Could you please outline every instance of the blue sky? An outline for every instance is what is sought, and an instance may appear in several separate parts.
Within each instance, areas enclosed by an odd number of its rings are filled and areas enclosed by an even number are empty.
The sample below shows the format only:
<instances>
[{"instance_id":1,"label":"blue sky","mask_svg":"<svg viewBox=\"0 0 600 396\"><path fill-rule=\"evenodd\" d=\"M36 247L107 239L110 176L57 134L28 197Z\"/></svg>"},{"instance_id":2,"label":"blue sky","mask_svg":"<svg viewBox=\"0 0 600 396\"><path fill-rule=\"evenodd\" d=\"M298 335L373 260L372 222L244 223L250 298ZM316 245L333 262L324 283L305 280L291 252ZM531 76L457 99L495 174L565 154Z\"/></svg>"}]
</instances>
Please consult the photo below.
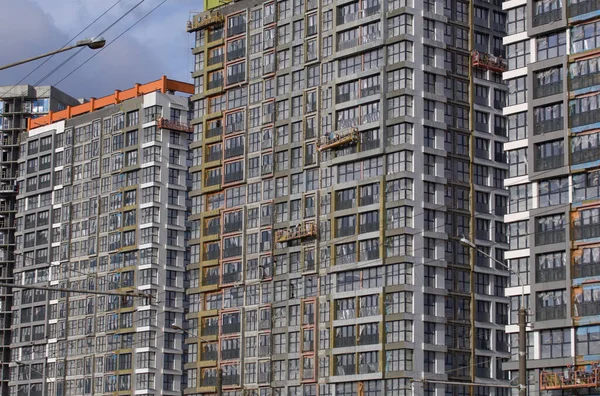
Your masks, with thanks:
<instances>
[{"instance_id":1,"label":"blue sky","mask_svg":"<svg viewBox=\"0 0 600 396\"><path fill-rule=\"evenodd\" d=\"M127 89L137 82L143 83L157 79L164 74L170 78L191 82L192 58L190 49L194 40L185 30L185 24L192 12L201 10L203 0L168 0L162 6L57 86L74 97L98 97L109 94L116 89ZM0 65L44 53L61 47L118 0L0 0L0 32L3 44L0 54ZM23 83L46 85L54 85L93 54L92 50L86 49L46 79L42 80L48 73L75 52L68 52L56 56L29 77ZM96 35L142 0L121 0L110 12L79 36L76 40ZM103 35L110 42L163 0L145 0L137 8ZM0 85L14 85L43 61L39 61L0 72Z\"/></svg>"}]
</instances>

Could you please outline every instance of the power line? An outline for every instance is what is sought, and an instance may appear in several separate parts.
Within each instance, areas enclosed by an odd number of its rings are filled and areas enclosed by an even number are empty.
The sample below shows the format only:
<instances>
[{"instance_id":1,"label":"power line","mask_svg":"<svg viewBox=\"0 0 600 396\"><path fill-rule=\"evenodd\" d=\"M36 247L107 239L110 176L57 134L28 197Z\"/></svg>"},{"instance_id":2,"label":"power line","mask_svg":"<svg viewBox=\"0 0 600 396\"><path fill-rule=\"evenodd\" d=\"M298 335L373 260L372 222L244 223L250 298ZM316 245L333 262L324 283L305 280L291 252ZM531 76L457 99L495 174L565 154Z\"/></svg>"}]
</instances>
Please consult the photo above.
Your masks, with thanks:
<instances>
[{"instance_id":1,"label":"power line","mask_svg":"<svg viewBox=\"0 0 600 396\"><path fill-rule=\"evenodd\" d=\"M141 18L130 26L124 31L111 41L107 43L104 47L97 51L85 61L74 69L64 77L53 85L57 86L63 81L86 64L96 56L98 55L125 34L151 14L169 0L164 0L152 9Z\"/></svg>"},{"instance_id":2,"label":"power line","mask_svg":"<svg viewBox=\"0 0 600 396\"><path fill-rule=\"evenodd\" d=\"M123 0L117 0L117 2L115 3L89 24L61 47L61 49L65 48L69 43L77 38L81 34L114 8L118 4ZM54 54L46 59L39 65L10 88L0 99L6 98L8 95L8 93L22 82L54 57ZM79 53L80 51L76 52Z\"/></svg>"},{"instance_id":3,"label":"power line","mask_svg":"<svg viewBox=\"0 0 600 396\"><path fill-rule=\"evenodd\" d=\"M83 47L77 51L53 69L43 77L35 84L36 86L60 69L85 49L85 47ZM146 0L142 0L139 2L126 12L120 17L111 24L96 36L100 36L105 33L119 22L145 1ZM101 53L102 50L96 51ZM111 44L109 43L105 47Z\"/></svg>"}]
</instances>

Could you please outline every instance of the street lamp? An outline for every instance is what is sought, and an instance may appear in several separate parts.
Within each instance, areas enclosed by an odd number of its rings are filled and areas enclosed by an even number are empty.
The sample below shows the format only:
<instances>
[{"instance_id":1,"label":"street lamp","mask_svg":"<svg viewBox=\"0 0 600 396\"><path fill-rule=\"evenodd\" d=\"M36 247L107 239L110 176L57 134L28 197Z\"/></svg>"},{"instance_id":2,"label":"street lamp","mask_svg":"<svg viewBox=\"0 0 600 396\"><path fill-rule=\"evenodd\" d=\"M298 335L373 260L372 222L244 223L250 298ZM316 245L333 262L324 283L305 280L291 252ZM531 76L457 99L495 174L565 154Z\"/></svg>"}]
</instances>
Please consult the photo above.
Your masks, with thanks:
<instances>
[{"instance_id":1,"label":"street lamp","mask_svg":"<svg viewBox=\"0 0 600 396\"><path fill-rule=\"evenodd\" d=\"M521 285L521 302L518 314L519 340L519 396L526 396L527 383L526 378L527 374L526 365L526 336L527 314L527 309L525 306L525 285L519 272L513 270L513 269L476 246L474 243L463 236L460 240L460 244L476 251L488 257L501 266L510 272L516 275Z\"/></svg>"},{"instance_id":2,"label":"street lamp","mask_svg":"<svg viewBox=\"0 0 600 396\"><path fill-rule=\"evenodd\" d=\"M217 396L222 396L222 371L219 364L219 353L217 350L216 358L217 356L216 363L217 367L216 376L216 386ZM193 334L187 330L173 323L171 326L172 329L181 331L189 335L189 336L197 338L202 341L208 343L212 342L201 337Z\"/></svg>"},{"instance_id":3,"label":"street lamp","mask_svg":"<svg viewBox=\"0 0 600 396\"><path fill-rule=\"evenodd\" d=\"M0 67L0 71L39 59L50 56L76 48L81 47L87 47L93 50L101 49L106 44L106 40L102 37L96 37L94 38L89 38L78 41L75 45L69 46L40 55L30 58L13 63L5 65Z\"/></svg>"}]
</instances>

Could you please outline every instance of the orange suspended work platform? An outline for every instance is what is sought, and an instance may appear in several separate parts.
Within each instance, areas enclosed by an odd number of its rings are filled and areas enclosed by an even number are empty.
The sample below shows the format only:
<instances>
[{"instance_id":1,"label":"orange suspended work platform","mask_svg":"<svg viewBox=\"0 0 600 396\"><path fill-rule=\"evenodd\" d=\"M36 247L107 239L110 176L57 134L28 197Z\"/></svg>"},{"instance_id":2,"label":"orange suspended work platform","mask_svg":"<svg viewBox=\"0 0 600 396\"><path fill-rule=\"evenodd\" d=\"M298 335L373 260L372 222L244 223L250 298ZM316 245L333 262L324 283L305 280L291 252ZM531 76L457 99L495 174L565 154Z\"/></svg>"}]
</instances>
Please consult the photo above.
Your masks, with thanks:
<instances>
[{"instance_id":1,"label":"orange suspended work platform","mask_svg":"<svg viewBox=\"0 0 600 396\"><path fill-rule=\"evenodd\" d=\"M290 228L286 229L277 230L275 235L275 239L277 243L281 243L286 242L293 240L300 239L317 236L317 231L316 224L312 223L306 223L304 224L300 224L295 227Z\"/></svg>"},{"instance_id":2,"label":"orange suspended work platform","mask_svg":"<svg viewBox=\"0 0 600 396\"><path fill-rule=\"evenodd\" d=\"M319 151L322 151L342 147L346 145L355 144L358 142L358 128L348 128L343 130L332 133L326 136L322 136L317 143Z\"/></svg>"},{"instance_id":3,"label":"orange suspended work platform","mask_svg":"<svg viewBox=\"0 0 600 396\"><path fill-rule=\"evenodd\" d=\"M213 25L218 24L222 24L224 21L224 16L218 11L206 11L194 15L190 21L187 21L187 31L190 32Z\"/></svg>"},{"instance_id":4,"label":"orange suspended work platform","mask_svg":"<svg viewBox=\"0 0 600 396\"><path fill-rule=\"evenodd\" d=\"M576 370L568 369L564 372L554 372L542 371L540 375L540 390L556 390L582 388L594 388L598 387L598 367L596 366L590 368L581 370Z\"/></svg>"},{"instance_id":5,"label":"orange suspended work platform","mask_svg":"<svg viewBox=\"0 0 600 396\"><path fill-rule=\"evenodd\" d=\"M112 105L118 104L123 101L144 95L152 92L159 91L163 93L172 92L180 92L192 95L194 92L194 85L192 84L168 79L165 75L161 79L145 84L137 84L132 88L123 91L115 90L114 94L99 98L90 98L89 102L84 103L76 106L69 106L63 110L55 112L50 112L46 115L35 119L31 118L28 119L28 130L47 125L59 121L72 118L79 115L84 114Z\"/></svg>"},{"instance_id":6,"label":"orange suspended work platform","mask_svg":"<svg viewBox=\"0 0 600 396\"><path fill-rule=\"evenodd\" d=\"M507 69L507 63L505 59L498 57L485 53L481 53L478 51L472 51L472 64L474 67L478 67L486 69L497 72L505 72Z\"/></svg>"},{"instance_id":7,"label":"orange suspended work platform","mask_svg":"<svg viewBox=\"0 0 600 396\"><path fill-rule=\"evenodd\" d=\"M157 128L173 130L183 132L192 133L195 127L179 122L164 118L159 118L157 121Z\"/></svg>"}]
</instances>

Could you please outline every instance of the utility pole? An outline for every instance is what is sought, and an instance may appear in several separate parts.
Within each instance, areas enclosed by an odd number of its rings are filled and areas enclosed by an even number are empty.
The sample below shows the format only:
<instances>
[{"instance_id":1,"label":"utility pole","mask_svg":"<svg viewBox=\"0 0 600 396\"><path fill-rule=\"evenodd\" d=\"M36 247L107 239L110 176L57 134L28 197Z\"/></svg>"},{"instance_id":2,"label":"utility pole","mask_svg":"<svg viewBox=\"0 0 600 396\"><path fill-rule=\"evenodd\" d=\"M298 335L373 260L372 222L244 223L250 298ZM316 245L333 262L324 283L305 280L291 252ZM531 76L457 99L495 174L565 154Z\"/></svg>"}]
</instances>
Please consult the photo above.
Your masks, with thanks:
<instances>
[{"instance_id":1,"label":"utility pole","mask_svg":"<svg viewBox=\"0 0 600 396\"><path fill-rule=\"evenodd\" d=\"M510 267L477 247L472 241L464 237L459 240L462 245L470 248L486 256L510 272L516 275L521 286L521 294L520 307L518 313L519 341L518 340L519 358L519 396L526 396L527 392L527 335L526 331L527 321L527 309L525 305L525 284L519 272L515 271Z\"/></svg>"},{"instance_id":2,"label":"utility pole","mask_svg":"<svg viewBox=\"0 0 600 396\"><path fill-rule=\"evenodd\" d=\"M527 323L527 309L525 308L524 293L523 291L521 298L521 302L518 314L519 338L519 396L526 396L527 392L527 372L526 365L527 353L526 355L527 347L526 327ZM524 291L524 286L522 283L522 288Z\"/></svg>"}]
</instances>

